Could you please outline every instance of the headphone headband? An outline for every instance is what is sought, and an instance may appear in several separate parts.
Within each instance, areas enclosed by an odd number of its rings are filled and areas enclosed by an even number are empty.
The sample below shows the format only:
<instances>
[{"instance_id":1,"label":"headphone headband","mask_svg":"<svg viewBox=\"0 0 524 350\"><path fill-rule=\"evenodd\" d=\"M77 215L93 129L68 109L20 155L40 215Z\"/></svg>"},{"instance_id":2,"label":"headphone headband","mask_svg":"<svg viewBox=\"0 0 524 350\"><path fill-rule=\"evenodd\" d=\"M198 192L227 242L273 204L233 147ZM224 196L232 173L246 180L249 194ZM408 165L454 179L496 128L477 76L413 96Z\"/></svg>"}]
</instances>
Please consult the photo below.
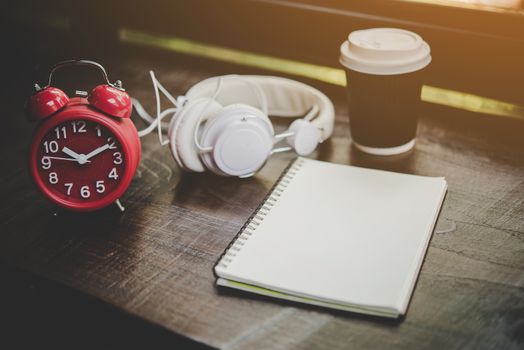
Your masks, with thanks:
<instances>
[{"instance_id":1,"label":"headphone headband","mask_svg":"<svg viewBox=\"0 0 524 350\"><path fill-rule=\"evenodd\" d=\"M302 116L318 105L319 112L317 117L311 121L321 132L323 141L332 135L334 122L334 106L328 97L320 91L306 84L293 80L281 77L250 75L224 75L226 76L208 78L195 85L184 95L188 100L205 97L213 97L216 89L218 79L222 79L221 93L215 98L221 105L228 105L236 103L244 103L261 109L259 99L250 89L246 89L245 83L241 80L257 85L267 98L268 114L272 116L285 117L297 117Z\"/></svg>"},{"instance_id":2,"label":"headphone headband","mask_svg":"<svg viewBox=\"0 0 524 350\"><path fill-rule=\"evenodd\" d=\"M153 72L150 72L155 91L157 108L157 117L150 126L138 133L141 137L146 135L156 127L159 135L159 140L162 145L170 143L172 153L177 163L182 169L199 172L210 170L219 175L224 175L244 177L250 176L260 169L271 154L292 150L301 155L311 154L321 142L332 136L335 118L333 105L328 97L318 90L301 82L279 77L251 75L228 75L208 78L191 87L186 94L175 99L156 79ZM169 140L162 140L162 119L169 113L173 113L173 108L161 112L159 92L164 94L176 107L172 118L167 127ZM276 135L268 115L295 118L285 132ZM143 109L137 107L138 114L148 122L152 119ZM277 144L285 140L288 146L278 148Z\"/></svg>"}]
</instances>

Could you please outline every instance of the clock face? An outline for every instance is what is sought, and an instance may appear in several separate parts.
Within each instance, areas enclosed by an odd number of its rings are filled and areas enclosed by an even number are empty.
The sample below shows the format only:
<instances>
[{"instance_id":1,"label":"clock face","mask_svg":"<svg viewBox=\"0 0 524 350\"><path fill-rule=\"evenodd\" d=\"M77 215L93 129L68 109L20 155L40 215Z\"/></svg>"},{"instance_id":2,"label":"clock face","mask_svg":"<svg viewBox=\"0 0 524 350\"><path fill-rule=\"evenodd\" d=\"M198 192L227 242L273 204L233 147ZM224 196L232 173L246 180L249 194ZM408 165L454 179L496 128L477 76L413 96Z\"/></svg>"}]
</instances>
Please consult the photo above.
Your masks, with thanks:
<instances>
[{"instance_id":1,"label":"clock face","mask_svg":"<svg viewBox=\"0 0 524 350\"><path fill-rule=\"evenodd\" d=\"M121 144L116 136L105 126L93 121L80 118L63 122L49 129L40 141L38 147L35 160L37 169L37 174L48 193L64 201L81 204L99 200L109 195L116 190L126 170L127 160Z\"/></svg>"}]
</instances>

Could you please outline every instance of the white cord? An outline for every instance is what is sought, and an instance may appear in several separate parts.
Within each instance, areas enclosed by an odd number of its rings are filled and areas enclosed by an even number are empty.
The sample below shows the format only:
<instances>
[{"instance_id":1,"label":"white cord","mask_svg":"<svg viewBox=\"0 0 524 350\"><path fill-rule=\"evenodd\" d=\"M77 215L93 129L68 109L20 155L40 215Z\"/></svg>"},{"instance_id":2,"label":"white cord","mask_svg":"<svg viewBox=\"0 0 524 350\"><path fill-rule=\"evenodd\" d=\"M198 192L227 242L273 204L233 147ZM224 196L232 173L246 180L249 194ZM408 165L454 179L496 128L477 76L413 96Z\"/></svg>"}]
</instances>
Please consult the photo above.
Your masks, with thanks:
<instances>
[{"instance_id":1,"label":"white cord","mask_svg":"<svg viewBox=\"0 0 524 350\"><path fill-rule=\"evenodd\" d=\"M222 87L222 77L217 78L217 84L215 88L215 93L214 91L213 95L208 101L201 113L197 122L194 132L194 142L196 146L199 150L201 152L209 152L213 150L213 147L202 147L199 142L198 139L198 130L204 116L208 108L218 95Z\"/></svg>"},{"instance_id":2,"label":"white cord","mask_svg":"<svg viewBox=\"0 0 524 350\"><path fill-rule=\"evenodd\" d=\"M163 140L162 132L161 119L161 107L159 91L159 86L162 86L157 80L155 76L153 71L150 71L150 75L153 83L155 93L157 114L157 128L159 141L162 146L168 144L170 140ZM175 106L175 109L177 106L176 100L167 92L162 91ZM162 87L163 90L165 89Z\"/></svg>"},{"instance_id":3,"label":"white cord","mask_svg":"<svg viewBox=\"0 0 524 350\"><path fill-rule=\"evenodd\" d=\"M176 99L170 94L156 78L153 71L150 71L150 74L154 84L155 88L158 88L170 101L175 107L178 107L178 103Z\"/></svg>"},{"instance_id":4,"label":"white cord","mask_svg":"<svg viewBox=\"0 0 524 350\"><path fill-rule=\"evenodd\" d=\"M138 132L139 137L143 137L147 135L157 128L159 141L161 145L165 145L169 143L169 140L164 140L161 132L169 127L169 123L162 123L162 119L171 114L174 116L177 110L178 104L176 100L162 85L156 78L153 71L149 71L152 81L155 94L157 114L155 119L146 111L138 100L133 98L132 103L135 110L139 117L149 124L146 128ZM159 89L164 94L175 107L161 111L161 107Z\"/></svg>"},{"instance_id":5,"label":"white cord","mask_svg":"<svg viewBox=\"0 0 524 350\"><path fill-rule=\"evenodd\" d=\"M156 127L157 129L158 121L163 119L171 113L176 113L177 109L175 108L170 108L165 110L160 114L160 115L158 119L151 119L153 120L151 124L149 126L142 130L138 132L139 137L142 137L147 135L152 132ZM162 124L162 128L164 128L164 124L168 124L166 123L160 123Z\"/></svg>"},{"instance_id":6,"label":"white cord","mask_svg":"<svg viewBox=\"0 0 524 350\"><path fill-rule=\"evenodd\" d=\"M140 101L134 98L131 98L133 106L137 115L145 122L148 124L156 123L156 118L151 117L150 115L144 108L141 104ZM169 122L162 122L162 127L165 132L168 128L169 124ZM174 108L170 109L171 110Z\"/></svg>"}]
</instances>

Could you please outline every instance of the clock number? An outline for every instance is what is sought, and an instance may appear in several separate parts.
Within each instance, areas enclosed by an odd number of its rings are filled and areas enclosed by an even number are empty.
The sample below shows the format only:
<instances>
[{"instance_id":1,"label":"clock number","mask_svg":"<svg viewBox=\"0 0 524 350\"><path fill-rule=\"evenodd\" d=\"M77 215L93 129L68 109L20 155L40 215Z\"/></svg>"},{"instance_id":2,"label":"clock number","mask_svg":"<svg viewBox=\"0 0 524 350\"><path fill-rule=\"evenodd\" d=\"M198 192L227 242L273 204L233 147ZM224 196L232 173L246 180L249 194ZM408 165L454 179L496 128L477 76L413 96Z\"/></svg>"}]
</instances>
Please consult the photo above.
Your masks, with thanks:
<instances>
[{"instance_id":1,"label":"clock number","mask_svg":"<svg viewBox=\"0 0 524 350\"><path fill-rule=\"evenodd\" d=\"M83 133L87 132L86 127L86 122L82 120L77 120L79 121L72 121L73 134L74 133Z\"/></svg>"},{"instance_id":2,"label":"clock number","mask_svg":"<svg viewBox=\"0 0 524 350\"><path fill-rule=\"evenodd\" d=\"M97 193L103 193L105 192L105 188L104 181L102 180L100 180L96 182L96 189Z\"/></svg>"},{"instance_id":3,"label":"clock number","mask_svg":"<svg viewBox=\"0 0 524 350\"><path fill-rule=\"evenodd\" d=\"M51 165L51 161L49 157L43 156L41 160L42 167L45 171L46 170L50 169Z\"/></svg>"},{"instance_id":4,"label":"clock number","mask_svg":"<svg viewBox=\"0 0 524 350\"><path fill-rule=\"evenodd\" d=\"M46 141L43 143L45 150L45 152L48 153L56 153L58 150L59 146L57 142L58 141L49 141L51 142Z\"/></svg>"},{"instance_id":5,"label":"clock number","mask_svg":"<svg viewBox=\"0 0 524 350\"><path fill-rule=\"evenodd\" d=\"M72 188L73 188L73 183L64 183L64 185L67 189L66 192L67 196L70 196Z\"/></svg>"},{"instance_id":6,"label":"clock number","mask_svg":"<svg viewBox=\"0 0 524 350\"><path fill-rule=\"evenodd\" d=\"M49 182L54 185L58 183L58 176L56 172L52 172L50 173L49 174Z\"/></svg>"},{"instance_id":7,"label":"clock number","mask_svg":"<svg viewBox=\"0 0 524 350\"><path fill-rule=\"evenodd\" d=\"M97 125L95 128L96 130L97 137L101 137L102 135L100 126Z\"/></svg>"},{"instance_id":8,"label":"clock number","mask_svg":"<svg viewBox=\"0 0 524 350\"><path fill-rule=\"evenodd\" d=\"M90 197L90 193L89 186L86 185L81 187L80 192L81 197L85 199Z\"/></svg>"},{"instance_id":9,"label":"clock number","mask_svg":"<svg viewBox=\"0 0 524 350\"><path fill-rule=\"evenodd\" d=\"M56 138L59 139L62 137L65 139L67 138L66 126L65 125L61 127L58 126L54 129L56 134Z\"/></svg>"},{"instance_id":10,"label":"clock number","mask_svg":"<svg viewBox=\"0 0 524 350\"><path fill-rule=\"evenodd\" d=\"M107 141L109 145L109 149L114 149L118 148L116 146L116 142L114 138L115 137L109 137L108 136Z\"/></svg>"},{"instance_id":11,"label":"clock number","mask_svg":"<svg viewBox=\"0 0 524 350\"><path fill-rule=\"evenodd\" d=\"M114 152L113 155L116 158L113 161L114 164L119 165L117 164L122 164L122 154L119 152Z\"/></svg>"},{"instance_id":12,"label":"clock number","mask_svg":"<svg viewBox=\"0 0 524 350\"><path fill-rule=\"evenodd\" d=\"M117 168L112 168L112 169L109 174L108 177L109 178L115 179L116 180L118 179L118 175L116 169Z\"/></svg>"}]
</instances>

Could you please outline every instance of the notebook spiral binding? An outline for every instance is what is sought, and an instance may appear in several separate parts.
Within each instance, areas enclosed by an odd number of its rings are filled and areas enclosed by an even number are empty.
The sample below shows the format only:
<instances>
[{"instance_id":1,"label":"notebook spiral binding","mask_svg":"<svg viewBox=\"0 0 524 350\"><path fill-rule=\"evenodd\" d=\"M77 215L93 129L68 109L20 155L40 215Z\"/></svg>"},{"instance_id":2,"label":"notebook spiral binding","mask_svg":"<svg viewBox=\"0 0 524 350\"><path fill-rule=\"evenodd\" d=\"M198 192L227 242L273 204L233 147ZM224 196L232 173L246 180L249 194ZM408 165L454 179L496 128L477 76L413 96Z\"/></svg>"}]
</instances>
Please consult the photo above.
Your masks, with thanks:
<instances>
[{"instance_id":1,"label":"notebook spiral binding","mask_svg":"<svg viewBox=\"0 0 524 350\"><path fill-rule=\"evenodd\" d=\"M224 251L220 257L215 267L220 267L227 268L228 265L250 238L278 200L278 199L286 189L297 172L302 166L304 162L302 158L296 158L286 167L269 192L238 232L236 236Z\"/></svg>"}]
</instances>

